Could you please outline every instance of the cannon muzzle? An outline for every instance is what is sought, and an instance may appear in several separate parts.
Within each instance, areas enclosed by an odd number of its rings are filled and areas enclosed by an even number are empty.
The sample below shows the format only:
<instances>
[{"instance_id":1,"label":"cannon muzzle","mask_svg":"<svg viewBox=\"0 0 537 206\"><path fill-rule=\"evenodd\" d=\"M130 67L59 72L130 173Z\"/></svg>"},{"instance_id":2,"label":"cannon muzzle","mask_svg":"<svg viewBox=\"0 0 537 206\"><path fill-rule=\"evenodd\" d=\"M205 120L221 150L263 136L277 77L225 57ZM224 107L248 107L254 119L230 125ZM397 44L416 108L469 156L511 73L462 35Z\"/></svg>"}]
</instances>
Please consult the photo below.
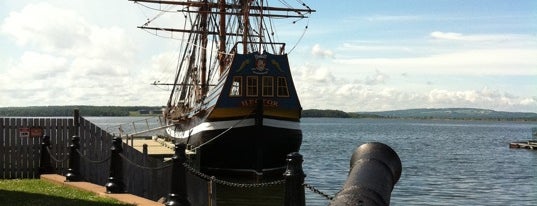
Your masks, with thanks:
<instances>
[{"instance_id":1,"label":"cannon muzzle","mask_svg":"<svg viewBox=\"0 0 537 206\"><path fill-rule=\"evenodd\" d=\"M400 178L402 167L400 159L395 151L387 145L376 142L362 144L353 153L350 163L350 170L349 175L341 191L338 193L330 204L330 206L357 205L363 205L367 206L374 205L389 205L392 190L394 186Z\"/></svg>"}]
</instances>

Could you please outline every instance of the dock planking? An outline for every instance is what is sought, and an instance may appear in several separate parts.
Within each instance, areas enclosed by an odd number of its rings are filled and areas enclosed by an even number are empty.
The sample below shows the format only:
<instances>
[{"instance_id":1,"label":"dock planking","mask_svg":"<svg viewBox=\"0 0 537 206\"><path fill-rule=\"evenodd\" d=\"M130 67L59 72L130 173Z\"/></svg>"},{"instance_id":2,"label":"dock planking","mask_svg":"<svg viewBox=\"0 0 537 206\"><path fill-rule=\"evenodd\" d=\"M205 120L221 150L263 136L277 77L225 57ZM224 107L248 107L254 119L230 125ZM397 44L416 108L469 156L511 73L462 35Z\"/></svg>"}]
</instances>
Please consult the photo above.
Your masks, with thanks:
<instances>
[{"instance_id":1,"label":"dock planking","mask_svg":"<svg viewBox=\"0 0 537 206\"><path fill-rule=\"evenodd\" d=\"M164 141L157 137L153 137L149 139L145 138L133 138L133 139L129 141L130 145L135 149L145 154L144 149L144 145L147 145L147 155L155 157L170 157L174 155L174 148L172 144L168 142Z\"/></svg>"},{"instance_id":2,"label":"dock planking","mask_svg":"<svg viewBox=\"0 0 537 206\"><path fill-rule=\"evenodd\" d=\"M509 144L509 148L517 148L524 149L537 150L537 140L527 140L529 141L525 141L513 142Z\"/></svg>"}]
</instances>

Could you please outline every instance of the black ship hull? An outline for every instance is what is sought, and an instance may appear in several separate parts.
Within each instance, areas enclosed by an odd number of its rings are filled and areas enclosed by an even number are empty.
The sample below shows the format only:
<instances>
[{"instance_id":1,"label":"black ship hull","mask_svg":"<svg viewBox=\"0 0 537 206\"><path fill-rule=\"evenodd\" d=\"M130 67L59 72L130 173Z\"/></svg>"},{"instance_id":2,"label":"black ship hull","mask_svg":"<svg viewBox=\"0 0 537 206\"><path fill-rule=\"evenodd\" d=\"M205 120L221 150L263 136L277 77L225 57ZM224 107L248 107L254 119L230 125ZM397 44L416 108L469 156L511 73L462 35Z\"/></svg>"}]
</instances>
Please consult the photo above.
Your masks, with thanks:
<instances>
[{"instance_id":1,"label":"black ship hull","mask_svg":"<svg viewBox=\"0 0 537 206\"><path fill-rule=\"evenodd\" d=\"M293 152L298 152L300 148L302 140L302 133L298 126L298 122L288 122L292 125L297 125L295 128L291 127L286 128L270 126L250 125L246 123L237 127L222 129L206 130L193 134L186 138L179 138L175 140L191 146L195 154L189 156L194 166L198 167L201 172L211 175L220 176L241 176L264 177L262 179L281 178L286 166L286 156ZM279 121L280 124L287 121Z\"/></svg>"}]
</instances>

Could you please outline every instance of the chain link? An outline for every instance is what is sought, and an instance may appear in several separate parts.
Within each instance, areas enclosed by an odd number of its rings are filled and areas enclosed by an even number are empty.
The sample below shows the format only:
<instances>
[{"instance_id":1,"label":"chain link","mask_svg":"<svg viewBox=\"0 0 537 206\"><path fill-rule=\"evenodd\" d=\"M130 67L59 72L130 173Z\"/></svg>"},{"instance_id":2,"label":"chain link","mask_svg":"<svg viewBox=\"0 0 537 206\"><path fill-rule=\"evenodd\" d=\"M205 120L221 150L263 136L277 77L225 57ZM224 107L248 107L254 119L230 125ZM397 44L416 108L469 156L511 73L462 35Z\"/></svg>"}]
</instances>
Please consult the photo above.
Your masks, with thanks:
<instances>
[{"instance_id":1,"label":"chain link","mask_svg":"<svg viewBox=\"0 0 537 206\"><path fill-rule=\"evenodd\" d=\"M130 164L134 166L142 169L151 170L160 170L169 167L170 167L174 164L168 164L158 167L148 167L140 165L134 162L125 156L121 153L119 153L119 156L123 159L125 160Z\"/></svg>"},{"instance_id":2,"label":"chain link","mask_svg":"<svg viewBox=\"0 0 537 206\"><path fill-rule=\"evenodd\" d=\"M53 155L52 156L52 152L51 152L49 147L46 147L47 152L48 150L49 155L53 161L54 160L56 162L61 163L69 159L69 156L67 156L63 159L60 160Z\"/></svg>"},{"instance_id":3,"label":"chain link","mask_svg":"<svg viewBox=\"0 0 537 206\"><path fill-rule=\"evenodd\" d=\"M260 183L238 183L217 179L213 176L208 175L201 172L192 167L188 163L183 163L183 165L188 171L197 176L207 181L211 181L218 184L231 187L244 188L255 188L266 187L275 185L284 184L285 180L284 179L270 182ZM156 168L142 166L132 161L128 158L120 153L120 157L125 160L132 165L133 165L142 169L153 170L158 170L170 167L174 164L169 164L159 167L154 167ZM313 192L322 196L328 200L333 200L334 197L323 192L311 185L304 182L303 186ZM87 161L97 164L103 163L111 159L111 156L101 161L97 161L91 160L84 155L77 149L76 151ZM63 162L69 159L69 156L61 160L59 160L53 156L48 147L47 146L47 150L51 158L52 159L57 162Z\"/></svg>"},{"instance_id":4,"label":"chain link","mask_svg":"<svg viewBox=\"0 0 537 206\"><path fill-rule=\"evenodd\" d=\"M111 155L110 155L106 158L103 160L92 160L87 157L85 157L87 156L81 153L83 152L80 152L77 148L76 151L80 156L81 157L85 160L90 163L97 164L101 164L106 162L111 159Z\"/></svg>"},{"instance_id":5,"label":"chain link","mask_svg":"<svg viewBox=\"0 0 537 206\"><path fill-rule=\"evenodd\" d=\"M334 197L323 192L313 186L306 183L305 183L302 185L306 188L307 188L311 191L324 197L328 200L333 200L334 198Z\"/></svg>"},{"instance_id":6,"label":"chain link","mask_svg":"<svg viewBox=\"0 0 537 206\"><path fill-rule=\"evenodd\" d=\"M211 181L218 184L231 187L246 188L252 188L265 187L275 185L284 184L286 180L279 180L271 182L261 183L255 183L251 184L239 183L231 182L223 180L216 179L214 176L210 176L199 171L192 167L186 163L183 163L183 165L188 171L197 176L207 181ZM313 192L322 196L328 200L332 200L335 198L331 195L329 195L321 191L313 186L306 183L302 184L306 188L307 188Z\"/></svg>"},{"instance_id":7,"label":"chain link","mask_svg":"<svg viewBox=\"0 0 537 206\"><path fill-rule=\"evenodd\" d=\"M218 184L231 187L246 188L255 188L266 187L275 185L284 184L286 180L279 180L270 182L260 183L239 183L231 182L223 180L216 179L214 176L210 176L199 171L192 167L186 163L183 163L183 165L188 171L201 178L207 181L211 181L217 184Z\"/></svg>"}]
</instances>

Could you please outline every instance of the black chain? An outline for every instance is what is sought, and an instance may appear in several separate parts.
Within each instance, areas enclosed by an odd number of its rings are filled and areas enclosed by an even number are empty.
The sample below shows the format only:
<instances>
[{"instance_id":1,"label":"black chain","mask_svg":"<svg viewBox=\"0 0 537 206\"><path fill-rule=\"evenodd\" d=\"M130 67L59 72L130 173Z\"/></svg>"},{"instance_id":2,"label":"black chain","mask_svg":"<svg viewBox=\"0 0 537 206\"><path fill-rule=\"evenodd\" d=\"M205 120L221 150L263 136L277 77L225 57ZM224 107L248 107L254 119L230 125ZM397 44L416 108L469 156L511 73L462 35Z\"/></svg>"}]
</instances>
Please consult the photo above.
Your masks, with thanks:
<instances>
[{"instance_id":1,"label":"black chain","mask_svg":"<svg viewBox=\"0 0 537 206\"><path fill-rule=\"evenodd\" d=\"M303 184L304 187L309 189L311 191L324 197L328 200L333 200L334 198L334 197L323 192L319 190L313 186L306 183Z\"/></svg>"},{"instance_id":2,"label":"black chain","mask_svg":"<svg viewBox=\"0 0 537 206\"><path fill-rule=\"evenodd\" d=\"M64 159L60 160L53 155L52 156L52 152L51 152L49 147L46 147L47 152L48 150L49 155L53 161L54 160L56 162L61 163L69 159L69 156L66 156Z\"/></svg>"},{"instance_id":3,"label":"black chain","mask_svg":"<svg viewBox=\"0 0 537 206\"><path fill-rule=\"evenodd\" d=\"M284 184L286 180L279 180L270 182L260 183L239 183L231 182L223 180L216 179L214 176L210 176L199 171L192 167L186 163L183 163L183 166L189 171L195 175L207 181L211 181L217 184L218 184L231 187L246 188L253 188L266 187L274 185Z\"/></svg>"},{"instance_id":4,"label":"black chain","mask_svg":"<svg viewBox=\"0 0 537 206\"><path fill-rule=\"evenodd\" d=\"M101 164L106 162L111 159L111 155L110 155L106 158L103 160L92 160L87 157L83 154L77 149L76 150L76 151L80 156L81 157L88 162L94 164Z\"/></svg>"},{"instance_id":5,"label":"black chain","mask_svg":"<svg viewBox=\"0 0 537 206\"><path fill-rule=\"evenodd\" d=\"M119 153L120 157L125 160L130 164L134 166L142 169L151 170L158 170L163 169L169 167L170 167L174 164L169 164L158 167L148 167L140 165L134 162L125 156L121 153Z\"/></svg>"}]
</instances>

